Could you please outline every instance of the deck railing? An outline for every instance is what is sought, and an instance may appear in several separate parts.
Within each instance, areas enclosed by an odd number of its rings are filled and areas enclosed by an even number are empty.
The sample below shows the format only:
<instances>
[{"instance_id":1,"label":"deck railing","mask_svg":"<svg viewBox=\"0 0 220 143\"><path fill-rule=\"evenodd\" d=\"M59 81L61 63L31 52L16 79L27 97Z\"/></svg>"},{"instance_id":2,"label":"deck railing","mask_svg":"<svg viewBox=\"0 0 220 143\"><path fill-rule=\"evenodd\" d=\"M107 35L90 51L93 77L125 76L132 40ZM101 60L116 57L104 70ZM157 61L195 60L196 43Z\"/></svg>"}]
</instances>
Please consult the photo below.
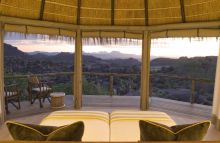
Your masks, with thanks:
<instances>
[{"instance_id":1,"label":"deck railing","mask_svg":"<svg viewBox=\"0 0 220 143\"><path fill-rule=\"evenodd\" d=\"M101 73L89 72L85 72L82 74L86 75L103 76L108 77L109 81L109 95L112 96L114 95L114 78L117 77L137 77L139 76L140 78L140 74L133 74L119 73Z\"/></svg>"},{"instance_id":2,"label":"deck railing","mask_svg":"<svg viewBox=\"0 0 220 143\"><path fill-rule=\"evenodd\" d=\"M171 79L186 80L191 82L191 93L190 98L189 100L191 104L195 103L196 91L196 84L199 83L210 83L214 85L214 81L207 79L194 78L190 77L177 76L173 75L155 74L151 74L150 77L152 81L154 78L158 78L158 77ZM106 73L88 72L84 72L83 75L86 76L101 76L108 77L109 81L109 85L108 90L109 95L112 96L115 94L114 91L114 80L117 76L118 78L125 77L139 77L140 79L140 74L134 74L116 73ZM58 73L54 73L38 74L34 74L34 75L39 77L40 78L47 77L68 76L73 77L71 76L75 73L73 72L60 72ZM7 75L9 76L5 76L5 82L13 80L14 81L21 79L26 80L30 75ZM152 86L150 83L150 95L152 95ZM71 82L74 80L70 79L72 80Z\"/></svg>"},{"instance_id":3,"label":"deck railing","mask_svg":"<svg viewBox=\"0 0 220 143\"><path fill-rule=\"evenodd\" d=\"M195 103L196 91L196 84L198 83L202 83L213 84L214 87L214 81L209 79L199 78L194 78L186 76L185 77L183 76L170 75L160 74L152 74L151 77L151 79L157 77L162 77L171 79L186 80L191 82L191 89L190 102L191 104ZM152 87L149 88L152 89Z\"/></svg>"}]
</instances>

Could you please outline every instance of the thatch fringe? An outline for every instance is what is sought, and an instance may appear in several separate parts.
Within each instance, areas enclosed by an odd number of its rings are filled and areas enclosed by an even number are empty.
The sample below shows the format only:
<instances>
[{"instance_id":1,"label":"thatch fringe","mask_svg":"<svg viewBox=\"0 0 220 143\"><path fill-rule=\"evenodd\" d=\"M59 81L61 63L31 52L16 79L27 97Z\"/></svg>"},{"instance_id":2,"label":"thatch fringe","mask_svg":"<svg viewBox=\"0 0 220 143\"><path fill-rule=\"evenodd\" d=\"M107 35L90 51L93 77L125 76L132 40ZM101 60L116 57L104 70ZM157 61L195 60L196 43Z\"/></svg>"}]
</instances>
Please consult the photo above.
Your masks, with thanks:
<instances>
[{"instance_id":1,"label":"thatch fringe","mask_svg":"<svg viewBox=\"0 0 220 143\"><path fill-rule=\"evenodd\" d=\"M83 45L121 45L125 46L132 45L136 46L142 44L142 39L123 38L117 38L99 37L85 37L87 38L82 38L82 41ZM56 40L65 41L71 44L74 44L75 42L75 37L71 37L52 35L33 34L20 33L16 32L5 32L5 37L15 39L27 39L46 40ZM187 39L191 42L192 41L200 41L209 40L210 37L170 37L152 37L152 44L156 42L156 43L161 40L159 39L165 39L162 41L166 41L168 39L174 39L172 40L181 39ZM217 42L219 39L219 37L211 37L214 38L216 39Z\"/></svg>"},{"instance_id":2,"label":"thatch fringe","mask_svg":"<svg viewBox=\"0 0 220 143\"><path fill-rule=\"evenodd\" d=\"M125 45L123 46L132 45L140 45L142 42L142 40L135 39L121 38L106 38L94 37L92 38L83 38L82 41L84 45Z\"/></svg>"},{"instance_id":3,"label":"thatch fringe","mask_svg":"<svg viewBox=\"0 0 220 143\"><path fill-rule=\"evenodd\" d=\"M34 34L20 33L16 32L5 32L5 37L11 37L12 39L16 38L21 39L29 39L44 40L56 40L65 41L69 43L73 43L75 42L75 38L73 37L62 36L56 35L50 35Z\"/></svg>"},{"instance_id":4,"label":"thatch fringe","mask_svg":"<svg viewBox=\"0 0 220 143\"><path fill-rule=\"evenodd\" d=\"M126 38L109 38L93 37L91 38L82 38L82 43L85 45L140 45L142 41L142 40ZM74 43L75 43L75 38L73 37L57 36L55 35L50 35L34 34L30 34L14 32L5 32L5 36L8 37L22 39L28 39L45 40L58 40L65 41L71 44Z\"/></svg>"}]
</instances>

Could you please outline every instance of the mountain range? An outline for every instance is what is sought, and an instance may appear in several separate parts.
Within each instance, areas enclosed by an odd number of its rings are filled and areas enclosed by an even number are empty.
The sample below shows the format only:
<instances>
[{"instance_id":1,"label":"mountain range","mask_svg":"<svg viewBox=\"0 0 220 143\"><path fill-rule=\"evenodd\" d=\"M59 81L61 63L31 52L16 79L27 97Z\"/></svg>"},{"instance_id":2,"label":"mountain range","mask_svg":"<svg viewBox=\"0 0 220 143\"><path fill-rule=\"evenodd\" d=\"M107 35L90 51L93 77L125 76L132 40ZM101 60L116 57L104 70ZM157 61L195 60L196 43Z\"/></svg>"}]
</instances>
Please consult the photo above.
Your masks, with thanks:
<instances>
[{"instance_id":1,"label":"mountain range","mask_svg":"<svg viewBox=\"0 0 220 143\"><path fill-rule=\"evenodd\" d=\"M49 56L53 56L59 54L59 52L47 52L39 51L35 51L33 52L29 52L26 54L32 55L41 54Z\"/></svg>"},{"instance_id":2,"label":"mountain range","mask_svg":"<svg viewBox=\"0 0 220 143\"><path fill-rule=\"evenodd\" d=\"M127 54L116 51L108 52L103 51L99 52L89 53L83 52L83 55L86 55L96 57L102 59L124 59L133 58L138 60L141 61L141 55L131 54ZM29 52L26 54L34 56L42 57L46 55L47 56L54 56L59 54L63 52L47 52L39 51L35 51L33 52ZM155 56L151 56L151 60L158 58L160 57Z\"/></svg>"},{"instance_id":3,"label":"mountain range","mask_svg":"<svg viewBox=\"0 0 220 143\"><path fill-rule=\"evenodd\" d=\"M8 44L4 44L5 58L5 64L7 65L5 69L9 71L13 71L18 70L18 66L20 67L20 71L19 72L43 73L47 72L72 71L73 69L74 57L74 53L62 52L53 55L49 55L46 53L37 52L34 54L26 53L19 50L18 48ZM122 59L121 58L117 59L102 59L91 55L87 55L83 54L82 59L83 57L83 65L84 71L109 72L114 72L123 71L128 72L130 71L135 72L139 72L140 68L141 62L136 59L132 58ZM35 66L39 65L39 67Z\"/></svg>"},{"instance_id":4,"label":"mountain range","mask_svg":"<svg viewBox=\"0 0 220 143\"><path fill-rule=\"evenodd\" d=\"M103 59L125 59L132 58L136 59L140 61L141 59L141 55L129 54L122 53L117 51L108 52L102 51L102 52L86 53L85 52L82 54L87 55L88 55Z\"/></svg>"}]
</instances>

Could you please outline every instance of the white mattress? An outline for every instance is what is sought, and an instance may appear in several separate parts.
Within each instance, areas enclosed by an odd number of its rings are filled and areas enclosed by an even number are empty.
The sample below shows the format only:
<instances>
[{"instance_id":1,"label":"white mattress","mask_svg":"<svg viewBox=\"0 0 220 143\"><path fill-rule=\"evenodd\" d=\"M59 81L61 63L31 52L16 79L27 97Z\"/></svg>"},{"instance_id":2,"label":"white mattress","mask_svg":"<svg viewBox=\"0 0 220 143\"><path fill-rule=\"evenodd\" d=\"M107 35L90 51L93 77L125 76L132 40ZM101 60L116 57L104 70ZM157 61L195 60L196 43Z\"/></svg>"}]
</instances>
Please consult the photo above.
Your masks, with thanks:
<instances>
[{"instance_id":1,"label":"white mattress","mask_svg":"<svg viewBox=\"0 0 220 143\"><path fill-rule=\"evenodd\" d=\"M109 141L109 114L105 112L93 111L56 111L47 116L46 118L42 120L41 125L58 126L60 126L70 124L79 121L83 121L84 123L85 128L84 133L82 140L83 141Z\"/></svg>"},{"instance_id":2,"label":"white mattress","mask_svg":"<svg viewBox=\"0 0 220 143\"><path fill-rule=\"evenodd\" d=\"M148 120L170 126L176 125L176 124L166 113L153 111L114 111L116 112L112 112L110 118L111 118L110 129L110 135L111 133L110 141L123 141L123 142L127 141L131 142L130 141L136 142L140 140L140 133L139 124L139 120Z\"/></svg>"}]
</instances>

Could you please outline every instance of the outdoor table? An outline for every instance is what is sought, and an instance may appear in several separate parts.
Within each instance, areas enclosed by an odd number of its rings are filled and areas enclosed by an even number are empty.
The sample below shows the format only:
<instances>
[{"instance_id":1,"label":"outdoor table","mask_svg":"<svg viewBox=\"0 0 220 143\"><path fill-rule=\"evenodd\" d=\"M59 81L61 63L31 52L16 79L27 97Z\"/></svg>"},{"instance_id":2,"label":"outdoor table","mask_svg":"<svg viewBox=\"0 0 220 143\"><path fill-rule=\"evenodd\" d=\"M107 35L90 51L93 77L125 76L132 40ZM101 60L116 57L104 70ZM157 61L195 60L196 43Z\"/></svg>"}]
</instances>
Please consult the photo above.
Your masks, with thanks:
<instances>
[{"instance_id":1,"label":"outdoor table","mask_svg":"<svg viewBox=\"0 0 220 143\"><path fill-rule=\"evenodd\" d=\"M54 92L50 94L51 98L51 107L54 108L61 108L65 107L64 99L65 95L65 93L63 92Z\"/></svg>"}]
</instances>

